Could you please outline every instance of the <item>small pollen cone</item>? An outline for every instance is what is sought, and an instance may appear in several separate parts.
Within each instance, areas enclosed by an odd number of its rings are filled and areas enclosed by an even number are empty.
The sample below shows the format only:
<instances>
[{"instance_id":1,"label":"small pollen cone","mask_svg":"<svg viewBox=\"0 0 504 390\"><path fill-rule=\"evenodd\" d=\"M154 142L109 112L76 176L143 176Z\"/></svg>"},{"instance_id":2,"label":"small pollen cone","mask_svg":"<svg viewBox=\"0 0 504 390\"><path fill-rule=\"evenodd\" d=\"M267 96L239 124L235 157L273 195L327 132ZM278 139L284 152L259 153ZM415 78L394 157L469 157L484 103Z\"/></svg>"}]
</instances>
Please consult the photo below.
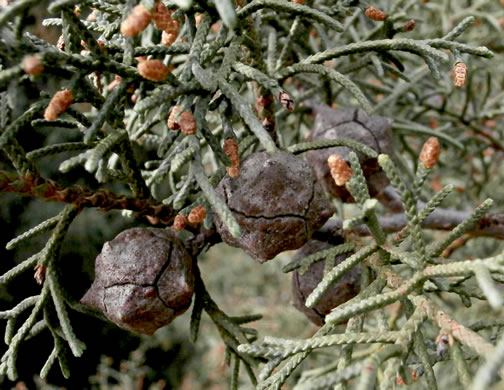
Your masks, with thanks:
<instances>
[{"instance_id":1,"label":"small pollen cone","mask_svg":"<svg viewBox=\"0 0 504 390\"><path fill-rule=\"evenodd\" d=\"M179 231L184 229L188 222L188 218L185 216L180 214L175 217L173 225L176 230Z\"/></svg>"},{"instance_id":2,"label":"small pollen cone","mask_svg":"<svg viewBox=\"0 0 504 390\"><path fill-rule=\"evenodd\" d=\"M420 153L419 160L423 163L424 167L428 169L433 168L436 164L438 160L440 152L440 145L439 141L437 137L430 137L424 144Z\"/></svg>"},{"instance_id":3,"label":"small pollen cone","mask_svg":"<svg viewBox=\"0 0 504 390\"><path fill-rule=\"evenodd\" d=\"M454 65L453 72L453 81L455 86L459 88L464 86L467 78L467 74L468 70L466 64L462 62L458 62Z\"/></svg>"},{"instance_id":4,"label":"small pollen cone","mask_svg":"<svg viewBox=\"0 0 504 390\"><path fill-rule=\"evenodd\" d=\"M71 91L67 89L57 92L52 98L44 113L44 118L49 121L56 120L60 115L66 111L69 106L73 103L73 96Z\"/></svg>"},{"instance_id":5,"label":"small pollen cone","mask_svg":"<svg viewBox=\"0 0 504 390\"><path fill-rule=\"evenodd\" d=\"M371 19L377 21L383 21L387 18L387 14L381 10L373 6L369 6L371 7L366 8L365 13L366 16Z\"/></svg>"},{"instance_id":6,"label":"small pollen cone","mask_svg":"<svg viewBox=\"0 0 504 390\"><path fill-rule=\"evenodd\" d=\"M132 37L136 35L145 29L149 24L151 20L151 14L141 3L133 8L131 13L121 24L120 30L123 35L127 37Z\"/></svg>"},{"instance_id":7,"label":"small pollen cone","mask_svg":"<svg viewBox=\"0 0 504 390\"><path fill-rule=\"evenodd\" d=\"M203 222L207 214L205 207L200 205L201 206L197 206L191 210L187 218L190 223L194 223L197 224Z\"/></svg>"},{"instance_id":8,"label":"small pollen cone","mask_svg":"<svg viewBox=\"0 0 504 390\"><path fill-rule=\"evenodd\" d=\"M345 160L338 155L334 154L328 157L327 163L330 169L331 174L337 186L341 186L345 185L348 180L353 176L353 172Z\"/></svg>"}]
</instances>

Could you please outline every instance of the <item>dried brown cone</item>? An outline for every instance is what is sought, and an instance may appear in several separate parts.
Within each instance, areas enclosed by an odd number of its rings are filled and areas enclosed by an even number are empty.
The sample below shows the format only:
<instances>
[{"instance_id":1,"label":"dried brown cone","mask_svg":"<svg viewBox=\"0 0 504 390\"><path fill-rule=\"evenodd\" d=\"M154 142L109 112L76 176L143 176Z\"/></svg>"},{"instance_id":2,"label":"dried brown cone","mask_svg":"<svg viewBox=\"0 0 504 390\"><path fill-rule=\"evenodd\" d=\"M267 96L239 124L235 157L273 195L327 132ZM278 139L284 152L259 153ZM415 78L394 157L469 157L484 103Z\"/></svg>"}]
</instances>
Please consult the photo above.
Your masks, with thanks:
<instances>
[{"instance_id":1,"label":"dried brown cone","mask_svg":"<svg viewBox=\"0 0 504 390\"><path fill-rule=\"evenodd\" d=\"M173 223L173 227L178 231L183 230L186 226L188 222L188 218L185 216L180 214L176 216Z\"/></svg>"},{"instance_id":2,"label":"dried brown cone","mask_svg":"<svg viewBox=\"0 0 504 390\"><path fill-rule=\"evenodd\" d=\"M149 25L152 15L141 3L133 8L132 12L121 24L120 30L123 35L127 37L132 37L136 35L145 29Z\"/></svg>"},{"instance_id":3,"label":"dried brown cone","mask_svg":"<svg viewBox=\"0 0 504 390\"><path fill-rule=\"evenodd\" d=\"M467 74L468 70L466 64L462 62L458 62L454 65L453 72L453 81L455 86L459 88L464 86L467 78Z\"/></svg>"},{"instance_id":4,"label":"dried brown cone","mask_svg":"<svg viewBox=\"0 0 504 390\"><path fill-rule=\"evenodd\" d=\"M381 10L373 6L369 6L371 7L366 8L365 13L366 16L371 19L377 21L383 21L387 18L387 14Z\"/></svg>"},{"instance_id":5,"label":"dried brown cone","mask_svg":"<svg viewBox=\"0 0 504 390\"><path fill-rule=\"evenodd\" d=\"M162 61L156 59L148 60L141 62L136 66L141 76L149 80L154 81L161 81L166 78L169 72L169 69Z\"/></svg>"},{"instance_id":6,"label":"dried brown cone","mask_svg":"<svg viewBox=\"0 0 504 390\"><path fill-rule=\"evenodd\" d=\"M344 138L352 139L365 145L376 151L378 155L382 153L395 156L391 127L392 121L388 118L376 115L368 116L362 109L333 109L323 103L314 107L315 118L313 127L308 141L323 141ZM305 158L312 167L319 181L328 193L344 202L356 202L344 186L337 186L332 176L327 161L331 154L337 154L347 161L352 150L347 147L340 146L331 148L309 151L305 154ZM370 192L370 197L376 197L389 183L385 174L381 169L375 157L371 157L360 152L356 152Z\"/></svg>"},{"instance_id":7,"label":"dried brown cone","mask_svg":"<svg viewBox=\"0 0 504 390\"><path fill-rule=\"evenodd\" d=\"M152 14L152 20L156 29L164 31L165 30L169 30L174 22L173 18L172 18L170 10L166 7L162 1L158 1L154 7Z\"/></svg>"},{"instance_id":8,"label":"dried brown cone","mask_svg":"<svg viewBox=\"0 0 504 390\"><path fill-rule=\"evenodd\" d=\"M38 75L42 73L44 69L44 66L41 59L38 55L32 55L25 57L22 62L22 66L25 73L34 76Z\"/></svg>"},{"instance_id":9,"label":"dried brown cone","mask_svg":"<svg viewBox=\"0 0 504 390\"><path fill-rule=\"evenodd\" d=\"M161 42L163 46L171 46L176 40L178 35L173 33L168 33L167 31L163 31L162 34L161 38Z\"/></svg>"},{"instance_id":10,"label":"dried brown cone","mask_svg":"<svg viewBox=\"0 0 504 390\"><path fill-rule=\"evenodd\" d=\"M69 89L65 89L65 90L57 92L52 98L44 113L44 118L49 121L56 120L73 102L73 97L72 93Z\"/></svg>"},{"instance_id":11,"label":"dried brown cone","mask_svg":"<svg viewBox=\"0 0 504 390\"><path fill-rule=\"evenodd\" d=\"M419 158L423 164L425 168L429 169L433 168L436 164L438 160L440 152L440 145L439 141L437 137L430 137L424 144L421 151Z\"/></svg>"},{"instance_id":12,"label":"dried brown cone","mask_svg":"<svg viewBox=\"0 0 504 390\"><path fill-rule=\"evenodd\" d=\"M218 232L224 242L231 246L242 248L257 261L261 263L271 259L283 251L300 248L310 238L312 234L320 229L334 211L318 183L312 169L307 162L289 153L280 151L272 155L266 152L257 152L250 155L241 162L239 178L232 178L226 175L217 186L217 191L233 212L241 230L241 237L233 237L223 222L216 215L215 224Z\"/></svg>"},{"instance_id":13,"label":"dried brown cone","mask_svg":"<svg viewBox=\"0 0 504 390\"><path fill-rule=\"evenodd\" d=\"M357 266L346 272L323 296L319 303L312 308L308 308L305 304L307 298L315 288L322 280L324 275L325 261L317 262L310 266L306 272L302 274L299 270L295 270L292 275L292 289L293 303L294 307L300 311L311 321L318 326L322 326L325 321L325 316L330 313L332 309L344 303L358 294L360 289L360 268ZM335 245L344 244L343 237L335 235L331 244L314 240L310 241L297 251L293 258L293 261L299 260L319 251L328 249ZM347 258L350 254L337 255L335 265L339 264Z\"/></svg>"},{"instance_id":14,"label":"dried brown cone","mask_svg":"<svg viewBox=\"0 0 504 390\"><path fill-rule=\"evenodd\" d=\"M108 319L120 327L136 333L151 335L159 328L169 324L173 319L187 310L191 303L194 287L193 260L181 241L172 229L134 228L122 232L111 241L104 244L103 248L95 263L95 280L80 302L93 309L101 311Z\"/></svg>"},{"instance_id":15,"label":"dried brown cone","mask_svg":"<svg viewBox=\"0 0 504 390\"><path fill-rule=\"evenodd\" d=\"M197 125L196 120L192 113L188 111L183 111L180 115L178 123L179 123L180 127L181 130L184 135L188 135L195 134L197 130Z\"/></svg>"},{"instance_id":16,"label":"dried brown cone","mask_svg":"<svg viewBox=\"0 0 504 390\"><path fill-rule=\"evenodd\" d=\"M305 4L305 0L291 0L293 3L298 4L304 5Z\"/></svg>"},{"instance_id":17,"label":"dried brown cone","mask_svg":"<svg viewBox=\"0 0 504 390\"><path fill-rule=\"evenodd\" d=\"M172 109L168 118L167 123L167 127L171 130L179 130L180 128L180 126L176 119L177 114L180 109L180 105L175 105Z\"/></svg>"},{"instance_id":18,"label":"dried brown cone","mask_svg":"<svg viewBox=\"0 0 504 390\"><path fill-rule=\"evenodd\" d=\"M200 205L201 206L197 206L191 210L187 218L188 222L191 223L198 224L202 222L205 218L207 214L205 207Z\"/></svg>"},{"instance_id":19,"label":"dried brown cone","mask_svg":"<svg viewBox=\"0 0 504 390\"><path fill-rule=\"evenodd\" d=\"M354 175L350 167L344 159L338 155L334 154L328 157L327 163L330 169L331 175L333 177L334 181L337 186L341 186L345 185L348 180Z\"/></svg>"}]
</instances>

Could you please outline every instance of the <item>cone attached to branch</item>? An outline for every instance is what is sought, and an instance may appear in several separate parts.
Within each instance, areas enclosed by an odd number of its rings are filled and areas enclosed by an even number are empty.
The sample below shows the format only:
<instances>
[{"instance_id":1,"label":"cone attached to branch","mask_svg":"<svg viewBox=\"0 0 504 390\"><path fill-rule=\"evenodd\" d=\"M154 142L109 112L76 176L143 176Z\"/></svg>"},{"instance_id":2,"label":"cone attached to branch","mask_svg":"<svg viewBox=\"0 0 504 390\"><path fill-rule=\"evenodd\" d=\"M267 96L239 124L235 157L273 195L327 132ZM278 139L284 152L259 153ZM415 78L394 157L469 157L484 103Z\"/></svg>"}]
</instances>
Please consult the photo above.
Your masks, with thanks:
<instances>
[{"instance_id":1,"label":"cone attached to branch","mask_svg":"<svg viewBox=\"0 0 504 390\"><path fill-rule=\"evenodd\" d=\"M182 243L171 230L150 228L134 228L122 232L111 241L105 244L95 263L95 279L91 287L83 297L81 303L102 312L108 319L120 327L136 333L152 335L157 329L170 323L177 316L183 313L190 306L194 289L194 278L191 257Z\"/></svg>"},{"instance_id":2,"label":"cone attached to branch","mask_svg":"<svg viewBox=\"0 0 504 390\"><path fill-rule=\"evenodd\" d=\"M234 179L227 176L219 183L217 190L226 201L229 208L233 211L242 233L239 238L234 238L220 219L216 221L217 229L223 240L230 245L242 248L256 260L261 263L271 259L281 252L301 247L325 222L332 215L334 210L316 181L310 166L304 161L286 152L278 152L272 156L266 152L259 152L251 155L242 161L239 177Z\"/></svg>"},{"instance_id":3,"label":"cone attached to branch","mask_svg":"<svg viewBox=\"0 0 504 390\"><path fill-rule=\"evenodd\" d=\"M347 139L356 141L375 150L378 154L383 153L395 156L391 132L391 121L385 117L374 115L369 117L363 110L355 109L335 110L326 105L317 105L314 109L316 115L313 129L309 137L309 141L322 141L336 139ZM335 172L328 164L329 156L338 155L342 161L348 163L348 156L352 149L341 146L306 152L306 159L313 168L319 181L327 192L333 196L345 202L355 202L345 186L336 184L331 171ZM388 180L378 164L377 159L356 151L359 161L365 175L371 196L375 196L388 185ZM342 180L344 176L349 176L350 172L344 170L340 160L335 160L335 156L331 158L334 164L338 163L338 169Z\"/></svg>"}]
</instances>

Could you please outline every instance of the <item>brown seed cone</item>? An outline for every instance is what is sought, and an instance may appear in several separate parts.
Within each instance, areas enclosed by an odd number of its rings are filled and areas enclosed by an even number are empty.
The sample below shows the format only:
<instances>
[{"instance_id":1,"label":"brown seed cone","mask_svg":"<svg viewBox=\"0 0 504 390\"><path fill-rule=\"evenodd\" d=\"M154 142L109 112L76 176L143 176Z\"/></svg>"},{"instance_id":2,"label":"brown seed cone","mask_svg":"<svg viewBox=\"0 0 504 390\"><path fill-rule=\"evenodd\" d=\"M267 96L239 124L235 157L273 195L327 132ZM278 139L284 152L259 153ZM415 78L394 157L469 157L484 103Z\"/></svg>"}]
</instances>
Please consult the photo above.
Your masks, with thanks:
<instances>
[{"instance_id":1,"label":"brown seed cone","mask_svg":"<svg viewBox=\"0 0 504 390\"><path fill-rule=\"evenodd\" d=\"M467 78L467 72L468 70L466 64L462 62L458 62L454 65L453 72L453 81L455 86L459 88L464 86Z\"/></svg>"},{"instance_id":2,"label":"brown seed cone","mask_svg":"<svg viewBox=\"0 0 504 390\"><path fill-rule=\"evenodd\" d=\"M57 92L52 98L44 113L44 118L49 121L56 120L73 102L73 96L71 91L67 89Z\"/></svg>"},{"instance_id":3,"label":"brown seed cone","mask_svg":"<svg viewBox=\"0 0 504 390\"><path fill-rule=\"evenodd\" d=\"M166 7L162 1L158 1L154 7L152 14L152 18L155 28L159 30L166 30L170 28L174 21L172 18L170 10Z\"/></svg>"},{"instance_id":4,"label":"brown seed cone","mask_svg":"<svg viewBox=\"0 0 504 390\"><path fill-rule=\"evenodd\" d=\"M183 111L180 115L178 123L179 123L180 127L181 130L184 135L188 135L195 134L197 130L197 125L196 120L191 112L187 111Z\"/></svg>"},{"instance_id":5,"label":"brown seed cone","mask_svg":"<svg viewBox=\"0 0 504 390\"><path fill-rule=\"evenodd\" d=\"M394 156L393 142L391 132L391 121L387 118L375 115L369 116L363 111L359 109L333 109L324 104L314 106L315 118L313 129L309 137L309 141L321 141L345 138L359 142L375 150L378 154L383 153ZM345 186L337 186L332 176L327 161L330 155L337 154L348 162L348 156L352 149L345 147L335 147L324 149L316 150L305 153L305 158L312 167L319 181L325 190L333 196L340 199L344 202L355 202ZM356 152L369 188L371 196L375 196L388 185L388 180L379 165L376 158L372 158L359 152Z\"/></svg>"},{"instance_id":6,"label":"brown seed cone","mask_svg":"<svg viewBox=\"0 0 504 390\"><path fill-rule=\"evenodd\" d=\"M81 300L81 304L100 311L111 321L120 327L136 333L151 335L159 328L169 324L173 319L187 310L191 303L194 287L193 261L183 244L171 229L141 228L134 228L122 232L111 241L105 244L95 263L95 279L91 287Z\"/></svg>"},{"instance_id":7,"label":"brown seed cone","mask_svg":"<svg viewBox=\"0 0 504 390\"><path fill-rule=\"evenodd\" d=\"M193 223L198 224L202 222L205 218L207 214L205 207L200 205L201 206L197 206L191 210L187 218L189 223Z\"/></svg>"},{"instance_id":8,"label":"brown seed cone","mask_svg":"<svg viewBox=\"0 0 504 390\"><path fill-rule=\"evenodd\" d=\"M350 167L344 159L338 155L334 154L328 157L327 163L330 169L331 175L335 182L336 186L344 186L349 179L354 175Z\"/></svg>"},{"instance_id":9,"label":"brown seed cone","mask_svg":"<svg viewBox=\"0 0 504 390\"><path fill-rule=\"evenodd\" d=\"M42 73L44 69L44 66L41 59L38 55L31 55L26 57L25 57L22 62L22 66L24 71L28 74L34 76L38 75Z\"/></svg>"},{"instance_id":10,"label":"brown seed cone","mask_svg":"<svg viewBox=\"0 0 504 390\"><path fill-rule=\"evenodd\" d=\"M176 41L177 37L177 35L172 33L168 33L167 31L163 31L162 34L161 38L161 42L163 46L170 46Z\"/></svg>"},{"instance_id":11,"label":"brown seed cone","mask_svg":"<svg viewBox=\"0 0 504 390\"><path fill-rule=\"evenodd\" d=\"M333 214L334 210L318 184L311 168L305 161L289 153L280 151L272 155L266 152L253 153L241 162L240 175L236 178L225 176L218 185L217 190L232 211L241 229L241 237L234 238L220 219L216 218L216 227L223 241L232 246L242 248L257 261L261 263L271 259L283 251L300 248L325 222Z\"/></svg>"},{"instance_id":12,"label":"brown seed cone","mask_svg":"<svg viewBox=\"0 0 504 390\"><path fill-rule=\"evenodd\" d=\"M293 3L298 4L304 5L305 4L305 0L291 0Z\"/></svg>"},{"instance_id":13,"label":"brown seed cone","mask_svg":"<svg viewBox=\"0 0 504 390\"><path fill-rule=\"evenodd\" d=\"M179 130L180 128L180 126L176 119L177 114L181 107L179 106L181 105L175 105L172 109L168 118L167 123L167 127L171 130Z\"/></svg>"},{"instance_id":14,"label":"brown seed cone","mask_svg":"<svg viewBox=\"0 0 504 390\"><path fill-rule=\"evenodd\" d=\"M161 81L166 78L169 72L169 68L165 65L159 60L155 59L153 60L148 60L138 63L137 68L141 76L149 80L154 81Z\"/></svg>"},{"instance_id":15,"label":"brown seed cone","mask_svg":"<svg viewBox=\"0 0 504 390\"><path fill-rule=\"evenodd\" d=\"M178 231L183 230L186 226L188 222L188 218L185 216L180 214L176 216L174 220L173 227Z\"/></svg>"},{"instance_id":16,"label":"brown seed cone","mask_svg":"<svg viewBox=\"0 0 504 390\"><path fill-rule=\"evenodd\" d=\"M381 10L373 6L369 6L371 7L366 8L365 13L366 16L371 19L377 21L383 21L387 18L387 14Z\"/></svg>"},{"instance_id":17,"label":"brown seed cone","mask_svg":"<svg viewBox=\"0 0 504 390\"><path fill-rule=\"evenodd\" d=\"M419 160L423 163L424 167L428 169L433 168L436 164L438 160L440 152L440 145L439 141L437 137L430 137L424 144L420 153Z\"/></svg>"},{"instance_id":18,"label":"brown seed cone","mask_svg":"<svg viewBox=\"0 0 504 390\"><path fill-rule=\"evenodd\" d=\"M134 7L130 15L121 23L120 30L123 35L127 37L132 37L136 35L145 29L149 24L151 20L151 13L141 4Z\"/></svg>"},{"instance_id":19,"label":"brown seed cone","mask_svg":"<svg viewBox=\"0 0 504 390\"><path fill-rule=\"evenodd\" d=\"M305 302L307 298L323 278L325 265L325 260L312 264L302 276L299 271L295 270L292 275L292 287L293 303L294 307L306 315L308 319L318 326L322 326L326 315L330 313L332 309L340 305L357 295L360 289L360 270L358 266L354 267L343 275L324 295L317 305L312 308L305 307ZM329 249L332 245L325 242L314 241L310 241L297 251L293 258L293 261L301 259L321 250ZM345 254L337 256L335 266L345 260L351 254ZM339 237L338 243L335 236L334 246L345 243L343 237Z\"/></svg>"}]
</instances>

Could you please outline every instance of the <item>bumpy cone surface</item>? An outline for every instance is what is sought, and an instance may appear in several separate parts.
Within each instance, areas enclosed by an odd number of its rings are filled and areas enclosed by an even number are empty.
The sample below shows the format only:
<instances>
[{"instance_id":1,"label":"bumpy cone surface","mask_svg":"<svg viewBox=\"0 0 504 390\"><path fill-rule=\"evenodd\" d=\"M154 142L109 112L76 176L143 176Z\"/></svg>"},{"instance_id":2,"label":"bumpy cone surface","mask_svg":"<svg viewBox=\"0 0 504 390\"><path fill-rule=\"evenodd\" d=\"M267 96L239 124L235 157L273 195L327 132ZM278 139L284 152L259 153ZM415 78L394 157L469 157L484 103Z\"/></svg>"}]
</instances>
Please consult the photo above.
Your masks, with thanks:
<instances>
[{"instance_id":1,"label":"bumpy cone surface","mask_svg":"<svg viewBox=\"0 0 504 390\"><path fill-rule=\"evenodd\" d=\"M393 156L394 152L391 134L391 121L385 117L377 116L368 116L364 111L357 109L336 110L324 105L315 106L316 115L313 129L309 140L316 141L343 138L350 139L361 143L375 150L378 154L383 153ZM306 152L306 159L313 168L318 179L327 192L345 202L353 202L354 200L344 186L337 186L332 177L327 162L330 155L336 154L348 161L348 154L353 150L344 146ZM368 184L371 196L377 195L388 183L385 175L381 170L375 158L371 158L357 151L358 157Z\"/></svg>"},{"instance_id":2,"label":"bumpy cone surface","mask_svg":"<svg viewBox=\"0 0 504 390\"><path fill-rule=\"evenodd\" d=\"M306 299L323 278L325 265L324 261L315 262L302 276L296 269L293 273L292 278L292 283L293 305L315 324L319 326L323 326L325 317L331 310L352 298L358 294L360 289L360 271L358 266L345 273L342 278L333 285L324 295L318 304L314 308L309 308L305 306ZM316 241L311 241L298 250L293 258L294 261L308 256L314 253L322 250L329 249L332 245L324 242ZM344 254L337 257L335 265L339 264L347 258L350 254ZM341 238L341 244L345 241Z\"/></svg>"},{"instance_id":3,"label":"bumpy cone surface","mask_svg":"<svg viewBox=\"0 0 504 390\"><path fill-rule=\"evenodd\" d=\"M81 303L101 311L106 317L119 326L130 331L151 335L159 328L168 324L177 316L185 311L190 305L194 289L194 277L192 269L192 260L182 243L171 230L148 228L134 228L122 232L111 241L105 244L95 263L95 279L91 287L82 299Z\"/></svg>"},{"instance_id":4,"label":"bumpy cone surface","mask_svg":"<svg viewBox=\"0 0 504 390\"><path fill-rule=\"evenodd\" d=\"M219 184L217 190L225 199L230 209L234 212L242 232L239 238L233 238L221 220L216 221L217 229L223 240L231 246L240 247L261 263L274 257L282 251L300 248L327 220L335 212L318 184L310 166L303 160L285 152L277 152L274 156L262 151L249 156L243 161L238 178L225 177Z\"/></svg>"}]
</instances>

